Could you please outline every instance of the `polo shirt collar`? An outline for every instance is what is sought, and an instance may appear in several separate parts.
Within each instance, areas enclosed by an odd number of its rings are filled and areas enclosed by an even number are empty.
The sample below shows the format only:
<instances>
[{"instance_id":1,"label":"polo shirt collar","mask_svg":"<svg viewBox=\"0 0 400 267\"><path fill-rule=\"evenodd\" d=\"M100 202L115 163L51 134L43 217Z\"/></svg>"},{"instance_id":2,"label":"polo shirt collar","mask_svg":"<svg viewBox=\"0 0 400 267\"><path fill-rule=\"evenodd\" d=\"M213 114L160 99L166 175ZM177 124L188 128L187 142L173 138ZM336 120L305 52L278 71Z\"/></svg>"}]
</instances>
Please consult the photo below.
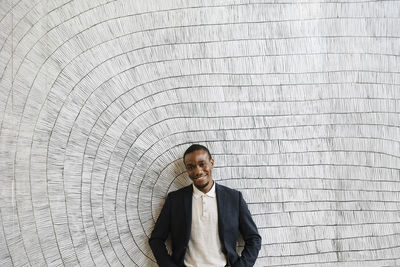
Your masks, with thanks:
<instances>
[{"instance_id":1,"label":"polo shirt collar","mask_svg":"<svg viewBox=\"0 0 400 267\"><path fill-rule=\"evenodd\" d=\"M193 184L192 183L193 189L193 195L196 199L199 198L204 195L210 197L214 198L215 196L216 198L215 187L215 181L213 181L213 185L209 192L208 192L205 194L201 191Z\"/></svg>"}]
</instances>

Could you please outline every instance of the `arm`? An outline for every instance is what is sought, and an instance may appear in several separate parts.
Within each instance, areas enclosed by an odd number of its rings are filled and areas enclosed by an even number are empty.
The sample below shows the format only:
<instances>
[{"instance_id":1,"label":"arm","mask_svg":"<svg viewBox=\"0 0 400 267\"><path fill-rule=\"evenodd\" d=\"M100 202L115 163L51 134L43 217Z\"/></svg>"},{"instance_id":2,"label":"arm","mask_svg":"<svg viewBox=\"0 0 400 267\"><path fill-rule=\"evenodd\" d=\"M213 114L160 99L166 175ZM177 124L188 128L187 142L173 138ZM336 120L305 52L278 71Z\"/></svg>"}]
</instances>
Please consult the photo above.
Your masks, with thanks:
<instances>
[{"instance_id":1,"label":"arm","mask_svg":"<svg viewBox=\"0 0 400 267\"><path fill-rule=\"evenodd\" d=\"M168 253L165 243L169 233L170 229L170 212L171 206L170 195L168 195L164 205L153 229L149 242L152 251L155 257L157 262L160 267L178 267L173 261L171 257Z\"/></svg>"},{"instance_id":2,"label":"arm","mask_svg":"<svg viewBox=\"0 0 400 267\"><path fill-rule=\"evenodd\" d=\"M252 218L241 192L239 192L239 229L242 235L245 242L244 250L242 251L241 256L238 261L233 264L232 263L232 267L248 267L253 266L257 258L259 250L261 249L261 237L258 233L257 227Z\"/></svg>"}]
</instances>

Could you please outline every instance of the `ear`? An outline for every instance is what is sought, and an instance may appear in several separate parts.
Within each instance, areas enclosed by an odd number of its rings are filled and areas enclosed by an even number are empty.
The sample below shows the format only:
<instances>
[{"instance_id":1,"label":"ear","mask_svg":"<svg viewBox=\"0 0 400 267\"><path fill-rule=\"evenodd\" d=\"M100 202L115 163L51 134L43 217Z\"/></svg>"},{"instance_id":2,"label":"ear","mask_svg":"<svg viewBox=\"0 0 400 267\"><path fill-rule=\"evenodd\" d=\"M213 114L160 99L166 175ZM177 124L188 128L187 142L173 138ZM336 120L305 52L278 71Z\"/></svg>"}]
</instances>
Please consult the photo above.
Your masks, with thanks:
<instances>
[{"instance_id":1,"label":"ear","mask_svg":"<svg viewBox=\"0 0 400 267\"><path fill-rule=\"evenodd\" d=\"M212 168L214 167L214 159L212 157L210 161Z\"/></svg>"}]
</instances>

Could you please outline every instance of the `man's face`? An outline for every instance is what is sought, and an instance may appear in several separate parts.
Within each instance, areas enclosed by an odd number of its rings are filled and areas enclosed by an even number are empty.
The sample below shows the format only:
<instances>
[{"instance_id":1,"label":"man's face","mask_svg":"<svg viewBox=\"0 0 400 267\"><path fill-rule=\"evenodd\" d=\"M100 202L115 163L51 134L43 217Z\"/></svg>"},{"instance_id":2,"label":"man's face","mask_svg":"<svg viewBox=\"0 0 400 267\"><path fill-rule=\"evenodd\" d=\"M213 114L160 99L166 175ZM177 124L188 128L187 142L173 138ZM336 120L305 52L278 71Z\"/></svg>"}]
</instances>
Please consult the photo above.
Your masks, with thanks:
<instances>
[{"instance_id":1,"label":"man's face","mask_svg":"<svg viewBox=\"0 0 400 267\"><path fill-rule=\"evenodd\" d=\"M203 150L196 150L186 155L184 159L185 166L187 170L189 177L193 182L196 187L200 190L204 192L208 192L211 188L213 184L212 179L212 170L214 166L214 160L210 158L207 152Z\"/></svg>"}]
</instances>

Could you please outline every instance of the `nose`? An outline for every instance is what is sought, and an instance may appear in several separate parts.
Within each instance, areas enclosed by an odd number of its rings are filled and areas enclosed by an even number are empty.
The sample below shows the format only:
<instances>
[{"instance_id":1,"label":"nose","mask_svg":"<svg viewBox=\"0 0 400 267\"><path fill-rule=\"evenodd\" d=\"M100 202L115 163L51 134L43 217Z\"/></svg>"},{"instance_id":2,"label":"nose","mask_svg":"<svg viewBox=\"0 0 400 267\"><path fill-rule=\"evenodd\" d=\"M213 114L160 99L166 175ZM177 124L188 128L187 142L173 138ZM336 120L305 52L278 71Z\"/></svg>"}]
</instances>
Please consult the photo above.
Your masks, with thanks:
<instances>
[{"instance_id":1,"label":"nose","mask_svg":"<svg viewBox=\"0 0 400 267\"><path fill-rule=\"evenodd\" d=\"M201 177L203 174L203 172L201 168L200 167L196 167L195 170L195 177L198 178L196 177Z\"/></svg>"}]
</instances>

